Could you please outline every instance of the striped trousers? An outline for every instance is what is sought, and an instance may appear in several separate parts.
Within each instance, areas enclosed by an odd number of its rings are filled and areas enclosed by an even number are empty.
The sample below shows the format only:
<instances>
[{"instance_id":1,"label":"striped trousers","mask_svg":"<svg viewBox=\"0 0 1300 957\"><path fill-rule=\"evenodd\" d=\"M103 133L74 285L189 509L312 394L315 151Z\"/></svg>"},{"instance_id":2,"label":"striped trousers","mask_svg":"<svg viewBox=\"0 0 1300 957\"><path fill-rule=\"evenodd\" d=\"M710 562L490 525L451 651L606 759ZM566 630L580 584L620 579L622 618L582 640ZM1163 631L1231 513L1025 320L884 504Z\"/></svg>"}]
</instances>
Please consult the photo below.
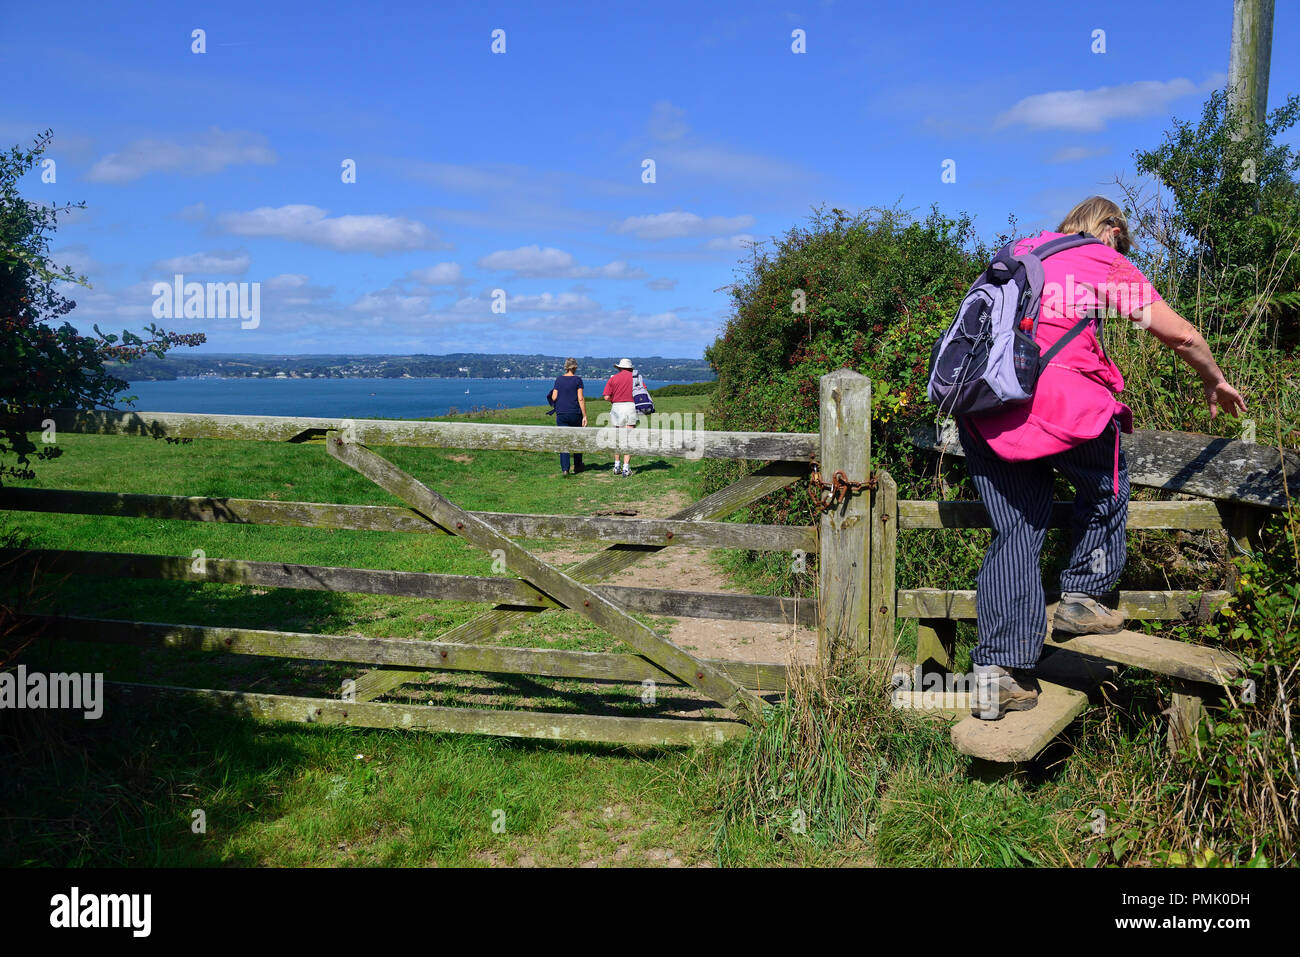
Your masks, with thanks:
<instances>
[{"instance_id":1,"label":"striped trousers","mask_svg":"<svg viewBox=\"0 0 1300 957\"><path fill-rule=\"evenodd\" d=\"M974 664L1030 669L1038 663L1046 636L1046 608L1040 556L1051 516L1055 472L1063 474L1076 489L1072 515L1072 546L1068 564L1060 576L1060 590L1098 595L1110 590L1119 578L1126 559L1126 526L1130 486L1124 452L1118 452L1118 487L1114 480L1119 425L1114 419L1101 435L1067 451L1031 461L1003 462L976 432L958 419L958 427L970 474L993 523L992 539L977 577L976 600L978 643L971 656Z\"/></svg>"}]
</instances>

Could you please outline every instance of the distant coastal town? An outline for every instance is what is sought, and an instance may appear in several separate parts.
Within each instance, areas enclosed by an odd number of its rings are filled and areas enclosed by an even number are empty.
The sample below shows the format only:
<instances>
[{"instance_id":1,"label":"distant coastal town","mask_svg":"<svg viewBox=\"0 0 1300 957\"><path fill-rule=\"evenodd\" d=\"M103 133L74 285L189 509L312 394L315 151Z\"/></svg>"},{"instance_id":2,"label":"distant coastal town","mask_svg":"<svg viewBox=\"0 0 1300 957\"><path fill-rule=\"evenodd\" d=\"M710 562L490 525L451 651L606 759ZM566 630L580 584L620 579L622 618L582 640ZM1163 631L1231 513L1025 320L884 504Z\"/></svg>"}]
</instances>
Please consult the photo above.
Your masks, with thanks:
<instances>
[{"instance_id":1,"label":"distant coastal town","mask_svg":"<svg viewBox=\"0 0 1300 957\"><path fill-rule=\"evenodd\" d=\"M209 353L142 358L122 367L116 374L129 381L163 381L187 378L418 378L545 379L563 372L565 356L483 354L415 355L273 355ZM715 374L706 359L696 359L632 356L639 372L649 381L709 381ZM578 357L580 376L607 377L618 357L585 357Z\"/></svg>"}]
</instances>

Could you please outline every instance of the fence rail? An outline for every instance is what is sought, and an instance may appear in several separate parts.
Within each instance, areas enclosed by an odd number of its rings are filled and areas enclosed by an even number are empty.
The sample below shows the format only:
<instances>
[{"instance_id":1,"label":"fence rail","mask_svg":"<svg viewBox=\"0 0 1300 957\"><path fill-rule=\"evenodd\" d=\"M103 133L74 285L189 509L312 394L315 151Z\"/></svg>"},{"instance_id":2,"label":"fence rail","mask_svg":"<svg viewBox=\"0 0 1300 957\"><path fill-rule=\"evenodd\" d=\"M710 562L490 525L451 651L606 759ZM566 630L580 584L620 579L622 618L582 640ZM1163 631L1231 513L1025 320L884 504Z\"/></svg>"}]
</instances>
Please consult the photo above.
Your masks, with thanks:
<instances>
[{"instance_id":1,"label":"fence rail","mask_svg":"<svg viewBox=\"0 0 1300 957\"><path fill-rule=\"evenodd\" d=\"M689 420L662 413L648 428L583 427L565 428L488 423L228 415L146 412L88 412L54 411L50 416L57 430L81 434L128 435L164 439L194 439L199 438L286 442L304 442L322 439L329 430L343 431L351 443L369 446L396 446L540 452L608 452L653 453L673 457L739 459L763 461L808 461L817 448L817 434L728 432L697 429L698 419ZM32 420L33 431L41 428L38 420Z\"/></svg>"},{"instance_id":2,"label":"fence rail","mask_svg":"<svg viewBox=\"0 0 1300 957\"><path fill-rule=\"evenodd\" d=\"M455 536L455 532L442 527L410 508L212 497L202 497L11 487L0 488L0 509L39 512L351 530L408 532ZM533 540L602 541L629 544L748 549L766 551L817 550L813 527L597 516L470 512L501 534Z\"/></svg>"}]
</instances>

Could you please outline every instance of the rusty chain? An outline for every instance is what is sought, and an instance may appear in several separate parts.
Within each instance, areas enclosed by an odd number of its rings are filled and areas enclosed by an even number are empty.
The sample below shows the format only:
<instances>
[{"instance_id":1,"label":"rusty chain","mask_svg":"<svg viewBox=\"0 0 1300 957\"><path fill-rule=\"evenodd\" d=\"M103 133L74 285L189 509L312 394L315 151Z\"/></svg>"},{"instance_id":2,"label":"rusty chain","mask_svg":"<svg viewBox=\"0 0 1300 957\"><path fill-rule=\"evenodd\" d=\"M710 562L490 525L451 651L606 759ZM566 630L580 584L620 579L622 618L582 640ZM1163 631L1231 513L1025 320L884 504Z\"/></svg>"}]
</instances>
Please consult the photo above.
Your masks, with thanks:
<instances>
[{"instance_id":1,"label":"rusty chain","mask_svg":"<svg viewBox=\"0 0 1300 957\"><path fill-rule=\"evenodd\" d=\"M874 491L877 487L877 476L872 472L865 481L850 481L844 471L838 470L832 475L830 483L825 481L820 472L820 467L814 457L810 461L812 470L809 479L809 493L814 505L815 512L820 512L839 505L848 495L859 493L865 489Z\"/></svg>"}]
</instances>

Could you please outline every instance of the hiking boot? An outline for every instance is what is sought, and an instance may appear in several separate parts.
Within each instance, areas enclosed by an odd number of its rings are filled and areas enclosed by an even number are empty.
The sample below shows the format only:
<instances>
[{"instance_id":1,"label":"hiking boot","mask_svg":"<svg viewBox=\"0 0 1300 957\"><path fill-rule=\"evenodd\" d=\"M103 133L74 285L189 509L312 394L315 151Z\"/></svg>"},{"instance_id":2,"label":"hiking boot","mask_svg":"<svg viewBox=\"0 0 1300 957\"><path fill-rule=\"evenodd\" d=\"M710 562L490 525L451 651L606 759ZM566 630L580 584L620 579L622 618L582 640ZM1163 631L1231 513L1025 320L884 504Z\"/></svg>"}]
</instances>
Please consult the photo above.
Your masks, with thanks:
<instances>
[{"instance_id":1,"label":"hiking boot","mask_svg":"<svg viewBox=\"0 0 1300 957\"><path fill-rule=\"evenodd\" d=\"M1110 634L1124 630L1125 617L1118 612L1110 610L1085 593L1065 592L1053 617L1052 630L1054 635Z\"/></svg>"},{"instance_id":2,"label":"hiking boot","mask_svg":"<svg viewBox=\"0 0 1300 957\"><path fill-rule=\"evenodd\" d=\"M975 665L972 674L974 685L970 699L972 716L982 720L999 720L1009 711L1026 711L1036 707L1039 695L1039 683L1027 672L1020 669L1008 669L997 666L987 666Z\"/></svg>"}]
</instances>

